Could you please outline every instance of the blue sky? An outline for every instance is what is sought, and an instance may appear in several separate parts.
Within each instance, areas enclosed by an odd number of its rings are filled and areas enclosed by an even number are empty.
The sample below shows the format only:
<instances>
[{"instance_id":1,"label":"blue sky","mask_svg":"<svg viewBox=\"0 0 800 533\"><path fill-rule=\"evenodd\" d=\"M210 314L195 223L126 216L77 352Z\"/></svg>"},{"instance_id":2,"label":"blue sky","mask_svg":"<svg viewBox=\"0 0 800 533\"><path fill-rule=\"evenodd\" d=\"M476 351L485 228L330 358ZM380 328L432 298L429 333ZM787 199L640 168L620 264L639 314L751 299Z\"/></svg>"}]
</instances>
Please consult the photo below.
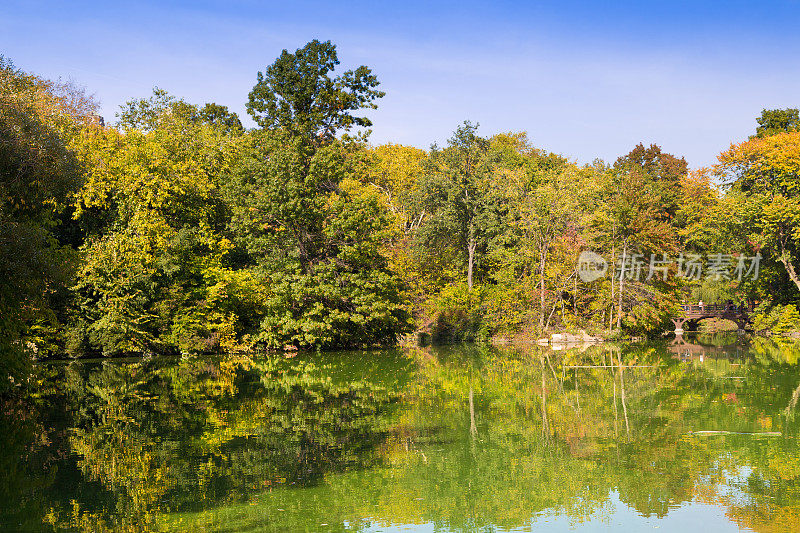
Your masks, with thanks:
<instances>
[{"instance_id":1,"label":"blue sky","mask_svg":"<svg viewBox=\"0 0 800 533\"><path fill-rule=\"evenodd\" d=\"M465 118L480 123L484 136L503 131L526 131L535 145L584 163L598 157L611 162L639 142L658 144L671 153L685 156L693 168L712 163L721 150L752 133L761 108L800 107L800 1L595 2L572 0L556 2L312 2L199 1L189 2L51 2L3 0L0 10L0 51L23 69L51 78L72 78L96 94L108 121L127 98L147 96L155 84L193 103L215 102L227 105L245 117L244 104L258 72L273 61L283 48L294 50L314 38L337 43L342 70L364 64L374 69L387 95L370 115L374 122L372 143L395 142L426 148L433 142L443 143Z\"/></svg>"}]
</instances>

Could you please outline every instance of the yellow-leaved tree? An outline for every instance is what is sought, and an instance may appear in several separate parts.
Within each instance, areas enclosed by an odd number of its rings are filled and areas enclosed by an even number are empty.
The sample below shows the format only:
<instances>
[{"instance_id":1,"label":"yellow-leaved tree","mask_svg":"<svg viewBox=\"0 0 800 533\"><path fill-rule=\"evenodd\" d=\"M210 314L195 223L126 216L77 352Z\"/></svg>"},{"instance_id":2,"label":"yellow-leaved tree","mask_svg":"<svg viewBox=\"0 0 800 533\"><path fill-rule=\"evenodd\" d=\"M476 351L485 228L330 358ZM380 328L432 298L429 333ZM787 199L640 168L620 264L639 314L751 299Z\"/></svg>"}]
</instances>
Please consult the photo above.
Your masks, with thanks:
<instances>
[{"instance_id":1,"label":"yellow-leaved tree","mask_svg":"<svg viewBox=\"0 0 800 533\"><path fill-rule=\"evenodd\" d=\"M226 236L226 210L219 184L233 157L248 141L238 130L191 120L191 107L158 91L145 105L135 100L127 110L148 109L147 127L142 127L141 113L124 113L120 129L99 127L85 129L73 145L87 171L87 180L77 196L75 217L82 223L87 236L82 250L85 260L79 271L75 289L78 311L71 338L72 350L100 349L105 353L136 351L207 351L218 347L235 348L240 320L257 305L259 289L247 272L231 270L226 259L233 246Z\"/></svg>"}]
</instances>

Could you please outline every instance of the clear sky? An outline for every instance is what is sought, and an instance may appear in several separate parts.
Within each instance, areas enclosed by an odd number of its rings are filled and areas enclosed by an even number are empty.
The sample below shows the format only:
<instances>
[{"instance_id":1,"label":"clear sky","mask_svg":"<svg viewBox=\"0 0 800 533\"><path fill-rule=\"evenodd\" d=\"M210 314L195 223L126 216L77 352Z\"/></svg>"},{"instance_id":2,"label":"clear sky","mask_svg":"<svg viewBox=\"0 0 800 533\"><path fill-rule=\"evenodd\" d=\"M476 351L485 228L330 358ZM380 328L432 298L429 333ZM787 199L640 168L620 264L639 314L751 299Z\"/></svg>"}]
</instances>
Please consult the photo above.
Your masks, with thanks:
<instances>
[{"instance_id":1,"label":"clear sky","mask_svg":"<svg viewBox=\"0 0 800 533\"><path fill-rule=\"evenodd\" d=\"M661 1L443 2L433 3L402 0L393 2L265 1L60 2L1 0L0 5L0 51L22 69L50 78L72 78L97 95L107 120L113 120L118 106L129 98L147 96L156 85L193 103L214 102L228 106L245 118L244 104L257 76L285 48L292 51L315 38L336 43L343 69L365 64L377 74L387 95L370 115L374 122L372 141L377 144L390 141L422 147L444 142L465 118L481 124L481 134L526 130L535 145L584 163L598 157L611 162L639 142L659 144L669 152L686 157L692 167L710 164L721 150L752 133L761 108L800 107L800 1Z\"/></svg>"}]
</instances>

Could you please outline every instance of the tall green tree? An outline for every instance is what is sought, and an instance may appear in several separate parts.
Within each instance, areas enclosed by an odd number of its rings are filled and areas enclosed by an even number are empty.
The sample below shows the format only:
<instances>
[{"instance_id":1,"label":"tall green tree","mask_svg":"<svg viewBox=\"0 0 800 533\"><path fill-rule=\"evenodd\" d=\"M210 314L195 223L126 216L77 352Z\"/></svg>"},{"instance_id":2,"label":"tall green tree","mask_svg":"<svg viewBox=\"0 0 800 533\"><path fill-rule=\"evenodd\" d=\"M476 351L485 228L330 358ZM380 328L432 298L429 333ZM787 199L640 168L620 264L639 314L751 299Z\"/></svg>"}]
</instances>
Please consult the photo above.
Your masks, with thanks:
<instances>
[{"instance_id":1,"label":"tall green tree","mask_svg":"<svg viewBox=\"0 0 800 533\"><path fill-rule=\"evenodd\" d=\"M284 49L278 59L263 72L258 73L257 82L250 94L246 106L249 113L260 127L267 129L284 129L305 138L330 141L340 129L346 131L355 126L368 126L372 124L368 118L352 114L366 108L376 108L375 100L383 97L385 93L376 89L379 83L377 78L367 66L361 66L335 77L330 76L339 63L336 47L329 41L322 42L314 40L292 53Z\"/></svg>"},{"instance_id":2,"label":"tall green tree","mask_svg":"<svg viewBox=\"0 0 800 533\"><path fill-rule=\"evenodd\" d=\"M458 127L444 149L434 146L425 166L425 172L419 188L419 210L425 212L425 221L416 234L417 246L435 254L439 248L453 247L462 265L468 287L472 290L476 265L486 248L489 228L488 182L489 170L486 159L489 144L487 140L477 135L477 126L467 121Z\"/></svg>"},{"instance_id":3,"label":"tall green tree","mask_svg":"<svg viewBox=\"0 0 800 533\"><path fill-rule=\"evenodd\" d=\"M232 224L233 233L247 250L253 263L252 270L268 291L265 310L258 334L259 343L269 347L350 346L394 343L398 334L408 329L408 315L400 296L400 280L390 269L382 250L393 232L390 219L378 191L362 184L367 178L366 169L358 162L363 146L336 140L314 149L302 137L263 131L255 135L256 142L253 152L241 161L228 188L235 209Z\"/></svg>"},{"instance_id":4,"label":"tall green tree","mask_svg":"<svg viewBox=\"0 0 800 533\"><path fill-rule=\"evenodd\" d=\"M371 124L366 118L353 116L358 109L375 107L374 100L382 96L377 79L366 66L332 79L328 76L338 63L335 45L313 41L293 54L286 51L258 78L247 107L262 129L252 133L253 149L236 165L228 191L234 214L231 227L249 253L252 270L263 281L268 293L265 312L256 338L265 346L325 347L367 345L391 343L409 326L408 315L400 296L400 282L382 251L392 232L386 206L375 189L364 185L369 179L364 143L336 137L336 133Z\"/></svg>"}]
</instances>

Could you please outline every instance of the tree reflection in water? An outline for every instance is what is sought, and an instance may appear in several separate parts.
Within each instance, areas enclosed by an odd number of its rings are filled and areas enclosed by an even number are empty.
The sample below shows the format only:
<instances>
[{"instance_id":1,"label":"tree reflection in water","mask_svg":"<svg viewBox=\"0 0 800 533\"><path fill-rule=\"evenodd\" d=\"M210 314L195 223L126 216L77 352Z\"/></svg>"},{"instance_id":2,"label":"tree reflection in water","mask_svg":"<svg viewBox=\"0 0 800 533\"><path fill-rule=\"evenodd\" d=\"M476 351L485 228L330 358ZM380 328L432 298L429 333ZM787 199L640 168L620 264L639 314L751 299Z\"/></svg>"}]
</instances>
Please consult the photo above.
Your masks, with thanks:
<instances>
[{"instance_id":1,"label":"tree reflection in water","mask_svg":"<svg viewBox=\"0 0 800 533\"><path fill-rule=\"evenodd\" d=\"M557 352L531 347L501 350L468 346L398 351L300 355L294 358L233 356L177 360L74 362L41 366L37 394L4 400L0 420L1 467L0 524L4 529L41 530L44 525L90 531L196 530L355 531L378 525L429 523L444 531L535 526L540 517L565 517L578 526L586 520L611 520L619 501L642 517L663 518L680 505L710 504L722 508L731 522L761 531L795 530L800 527L800 456L797 444L800 377L797 346L760 341L747 348L709 350L703 359L673 355L665 346L604 346Z\"/></svg>"}]
</instances>

